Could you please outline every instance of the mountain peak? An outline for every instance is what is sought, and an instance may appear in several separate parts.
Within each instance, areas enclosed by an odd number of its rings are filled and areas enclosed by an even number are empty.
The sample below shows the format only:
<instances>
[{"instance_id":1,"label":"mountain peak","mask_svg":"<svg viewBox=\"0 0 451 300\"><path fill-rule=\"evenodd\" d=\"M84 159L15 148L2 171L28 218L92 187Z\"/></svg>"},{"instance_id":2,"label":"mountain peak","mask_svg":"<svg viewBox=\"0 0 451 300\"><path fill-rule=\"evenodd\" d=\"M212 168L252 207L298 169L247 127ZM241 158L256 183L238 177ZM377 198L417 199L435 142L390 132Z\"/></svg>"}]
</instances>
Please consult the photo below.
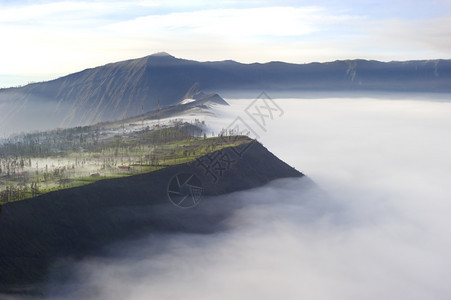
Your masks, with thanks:
<instances>
[{"instance_id":1,"label":"mountain peak","mask_svg":"<svg viewBox=\"0 0 451 300\"><path fill-rule=\"evenodd\" d=\"M163 57L174 57L168 53L163 51L164 52L158 52L150 55L150 56Z\"/></svg>"}]
</instances>

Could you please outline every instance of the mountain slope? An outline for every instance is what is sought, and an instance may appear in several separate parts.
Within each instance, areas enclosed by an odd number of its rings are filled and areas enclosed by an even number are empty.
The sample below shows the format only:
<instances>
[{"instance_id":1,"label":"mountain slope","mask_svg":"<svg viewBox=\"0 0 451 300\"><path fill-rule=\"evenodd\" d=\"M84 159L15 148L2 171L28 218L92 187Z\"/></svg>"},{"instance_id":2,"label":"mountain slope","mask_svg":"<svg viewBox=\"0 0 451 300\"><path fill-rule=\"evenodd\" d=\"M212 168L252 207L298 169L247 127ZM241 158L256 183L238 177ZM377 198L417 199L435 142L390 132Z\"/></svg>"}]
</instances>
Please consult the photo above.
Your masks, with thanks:
<instances>
[{"instance_id":1,"label":"mountain slope","mask_svg":"<svg viewBox=\"0 0 451 300\"><path fill-rule=\"evenodd\" d=\"M167 196L168 184L175 174L194 173L200 178L204 191L204 196L218 195L260 186L278 178L299 177L303 175L279 159L257 142L252 142L242 156L215 182L194 163L177 165L150 173L122 178L99 181L90 185L50 193L31 199L5 204L0 216L0 292L10 292L15 288L21 290L28 284L42 283L48 278L51 266L58 258L81 257L97 253L107 246L114 242L148 233L183 232L210 233L221 229L221 222L231 210L230 203L217 203L209 205L210 198L205 198L195 209L182 209L171 204Z\"/></svg>"},{"instance_id":2,"label":"mountain slope","mask_svg":"<svg viewBox=\"0 0 451 300\"><path fill-rule=\"evenodd\" d=\"M210 62L200 62L175 58L165 53L159 53L146 57L114 63L86 70L46 82L30 84L20 88L0 89L0 121L10 127L21 129L25 123L33 123L39 126L76 126L133 116L157 107L159 103L163 106L180 102L192 86L197 83L202 90L215 92L239 90L256 91L360 91L436 92L451 92L451 60L392 62L387 63L375 61L357 60L337 61L326 63L292 64L280 62L272 62L264 64L243 64L232 61Z\"/></svg>"}]
</instances>

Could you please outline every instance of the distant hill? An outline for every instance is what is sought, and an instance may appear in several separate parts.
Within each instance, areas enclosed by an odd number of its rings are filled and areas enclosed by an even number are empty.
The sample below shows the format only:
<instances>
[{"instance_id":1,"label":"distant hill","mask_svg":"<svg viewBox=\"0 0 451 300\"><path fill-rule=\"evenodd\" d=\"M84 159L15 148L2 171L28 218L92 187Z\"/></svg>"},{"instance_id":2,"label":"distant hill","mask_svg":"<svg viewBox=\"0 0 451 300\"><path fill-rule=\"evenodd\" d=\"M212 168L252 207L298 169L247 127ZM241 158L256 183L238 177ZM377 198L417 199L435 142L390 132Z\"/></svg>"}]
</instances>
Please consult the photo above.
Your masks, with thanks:
<instances>
[{"instance_id":1,"label":"distant hill","mask_svg":"<svg viewBox=\"0 0 451 300\"><path fill-rule=\"evenodd\" d=\"M193 85L197 84L200 89L205 92L244 91L357 91L432 92L451 92L451 60L434 60L395 62L385 62L361 60L347 60L324 63L294 64L279 62L244 64L233 61L201 62L176 58L166 53L158 53L146 57L109 64L65 76L51 81L31 84L18 88L0 89L0 122L11 129L18 130L30 129L30 123L38 127L73 126L90 124L100 121L112 120L133 116L157 107L159 102L161 106L175 104L182 100Z\"/></svg>"}]
</instances>

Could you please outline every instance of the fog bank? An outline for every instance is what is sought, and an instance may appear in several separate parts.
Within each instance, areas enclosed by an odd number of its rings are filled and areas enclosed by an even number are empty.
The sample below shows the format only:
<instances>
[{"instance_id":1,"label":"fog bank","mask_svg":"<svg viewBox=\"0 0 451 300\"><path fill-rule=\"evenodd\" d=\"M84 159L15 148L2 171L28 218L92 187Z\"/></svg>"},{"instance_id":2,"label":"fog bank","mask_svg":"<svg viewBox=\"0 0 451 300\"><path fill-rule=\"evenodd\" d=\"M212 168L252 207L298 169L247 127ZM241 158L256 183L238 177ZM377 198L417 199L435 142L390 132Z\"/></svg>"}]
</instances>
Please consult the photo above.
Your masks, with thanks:
<instances>
[{"instance_id":1,"label":"fog bank","mask_svg":"<svg viewBox=\"0 0 451 300\"><path fill-rule=\"evenodd\" d=\"M189 234L153 235L134 242L113 246L108 257L87 259L70 263L70 280L64 284L50 282L48 299L353 299L448 299L451 295L451 258L451 221L449 217L451 188L451 103L446 101L400 100L362 98L358 99L280 99L275 101L284 112L267 121L264 132L244 112L252 100L228 100L232 106L215 112L223 118L214 125L215 132L226 127L239 115L259 136L259 140L273 153L308 176L318 185L318 189L309 189L305 178L277 180L261 188L214 198L211 203L237 202L239 207L226 221L226 230L206 235Z\"/></svg>"}]
</instances>

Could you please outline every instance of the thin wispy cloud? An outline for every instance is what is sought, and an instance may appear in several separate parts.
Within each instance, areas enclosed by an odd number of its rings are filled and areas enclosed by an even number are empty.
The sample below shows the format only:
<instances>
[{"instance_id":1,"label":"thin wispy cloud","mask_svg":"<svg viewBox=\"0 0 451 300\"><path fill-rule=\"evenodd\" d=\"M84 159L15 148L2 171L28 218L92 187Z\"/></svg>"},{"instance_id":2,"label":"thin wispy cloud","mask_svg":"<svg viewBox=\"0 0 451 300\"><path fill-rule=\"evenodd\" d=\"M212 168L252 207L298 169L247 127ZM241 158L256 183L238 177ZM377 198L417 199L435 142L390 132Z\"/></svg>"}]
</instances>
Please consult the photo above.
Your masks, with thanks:
<instances>
[{"instance_id":1,"label":"thin wispy cloud","mask_svg":"<svg viewBox=\"0 0 451 300\"><path fill-rule=\"evenodd\" d=\"M389 20L382 22L372 30L371 34L379 40L384 39L392 46L393 51L396 49L405 49L408 45L412 49L410 53L405 54L409 57L415 58L415 51L421 51L425 53L430 57L432 53L441 53L439 57L448 57L449 53L447 49L451 49L451 42L449 38L451 35L451 17L445 18L441 17L432 19L411 21L403 20Z\"/></svg>"},{"instance_id":2,"label":"thin wispy cloud","mask_svg":"<svg viewBox=\"0 0 451 300\"><path fill-rule=\"evenodd\" d=\"M133 32L146 33L150 36L167 33L170 35L178 35L182 32L197 36L214 36L224 38L234 38L238 39L265 36L298 36L313 33L320 30L319 23L325 20L317 15L323 10L316 7L301 8L287 7L270 7L266 8L236 9L206 10L191 12L162 15L149 16L113 25L108 28L122 32ZM151 32L148 31L149 28L153 28Z\"/></svg>"}]
</instances>

